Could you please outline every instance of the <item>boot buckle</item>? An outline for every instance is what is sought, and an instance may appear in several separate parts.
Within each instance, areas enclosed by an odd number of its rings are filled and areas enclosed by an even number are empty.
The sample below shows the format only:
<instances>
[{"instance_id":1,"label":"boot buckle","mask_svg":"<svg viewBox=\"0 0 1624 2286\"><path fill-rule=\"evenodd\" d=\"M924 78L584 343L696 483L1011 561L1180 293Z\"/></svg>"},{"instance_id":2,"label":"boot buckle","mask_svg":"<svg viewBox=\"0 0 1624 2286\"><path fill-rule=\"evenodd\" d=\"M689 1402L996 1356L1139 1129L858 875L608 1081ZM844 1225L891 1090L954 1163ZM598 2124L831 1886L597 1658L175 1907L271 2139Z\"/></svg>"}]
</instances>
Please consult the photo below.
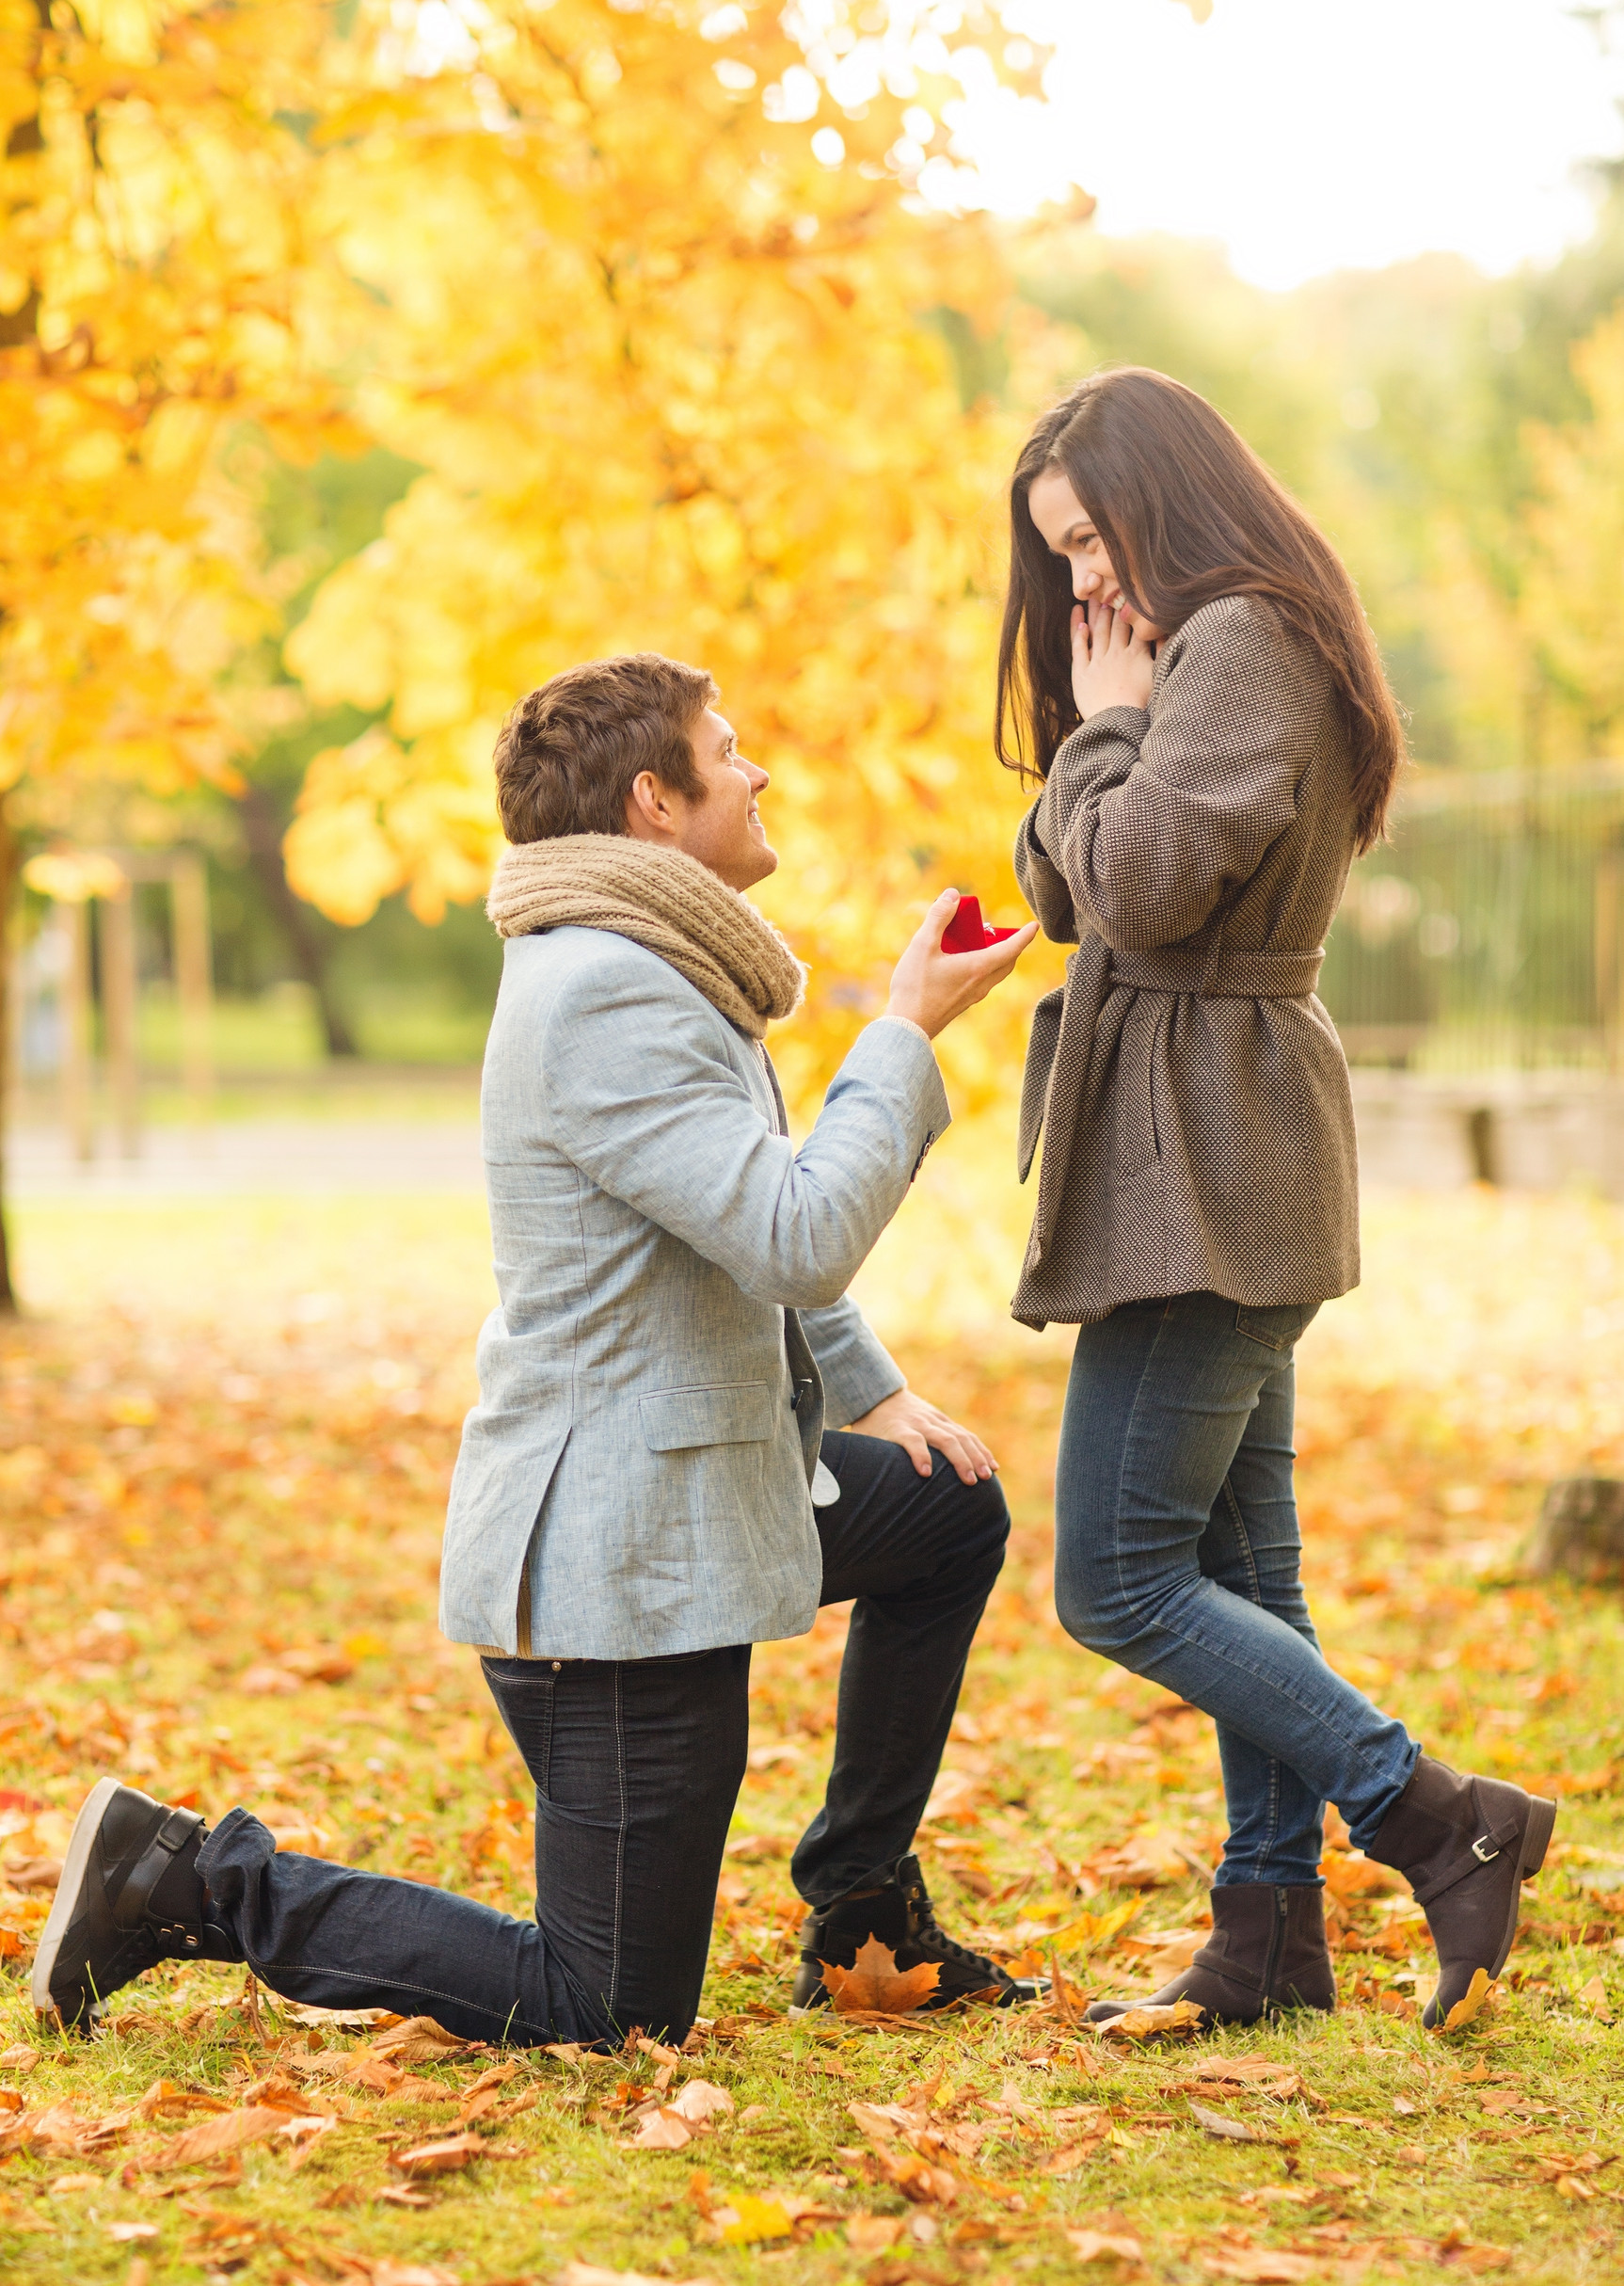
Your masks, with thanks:
<instances>
[{"instance_id":1,"label":"boot buckle","mask_svg":"<svg viewBox=\"0 0 1624 2286\"><path fill-rule=\"evenodd\" d=\"M1487 1834L1473 1841L1471 1846L1472 1854L1482 1863L1487 1863L1497 1858L1501 1853L1498 1846L1491 1846L1490 1837Z\"/></svg>"}]
</instances>

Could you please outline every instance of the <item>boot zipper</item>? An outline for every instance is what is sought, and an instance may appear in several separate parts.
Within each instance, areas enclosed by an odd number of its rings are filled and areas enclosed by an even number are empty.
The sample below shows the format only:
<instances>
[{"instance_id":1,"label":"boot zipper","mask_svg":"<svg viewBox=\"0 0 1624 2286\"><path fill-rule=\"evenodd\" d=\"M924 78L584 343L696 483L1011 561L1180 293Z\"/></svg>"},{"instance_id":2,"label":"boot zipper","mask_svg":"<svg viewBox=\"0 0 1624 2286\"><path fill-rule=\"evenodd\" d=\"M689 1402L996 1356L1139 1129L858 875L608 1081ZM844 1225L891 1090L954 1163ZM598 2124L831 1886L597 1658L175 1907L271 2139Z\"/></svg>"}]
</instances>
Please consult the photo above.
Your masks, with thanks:
<instances>
[{"instance_id":1,"label":"boot zipper","mask_svg":"<svg viewBox=\"0 0 1624 2286\"><path fill-rule=\"evenodd\" d=\"M1275 1888L1276 1913L1265 1966L1264 1983L1266 2010L1274 2001L1274 1978L1284 1939L1288 1909L1288 1897L1285 1888Z\"/></svg>"}]
</instances>

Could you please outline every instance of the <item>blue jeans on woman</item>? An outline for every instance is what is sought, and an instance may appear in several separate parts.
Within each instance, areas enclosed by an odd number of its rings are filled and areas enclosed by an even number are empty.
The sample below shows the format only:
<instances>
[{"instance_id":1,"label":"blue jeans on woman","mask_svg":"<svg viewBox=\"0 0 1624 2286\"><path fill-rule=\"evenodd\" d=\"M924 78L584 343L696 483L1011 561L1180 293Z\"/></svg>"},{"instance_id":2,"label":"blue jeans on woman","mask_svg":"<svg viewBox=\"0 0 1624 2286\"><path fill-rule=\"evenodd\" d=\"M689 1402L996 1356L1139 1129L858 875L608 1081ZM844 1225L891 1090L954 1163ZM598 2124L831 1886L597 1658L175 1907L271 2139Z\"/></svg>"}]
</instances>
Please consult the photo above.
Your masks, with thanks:
<instances>
[{"instance_id":1,"label":"blue jeans on woman","mask_svg":"<svg viewBox=\"0 0 1624 2286\"><path fill-rule=\"evenodd\" d=\"M1057 1471L1057 1606L1063 1626L1089 1648L1174 1692L1215 1718L1231 1827L1218 1883L1296 1885L1318 1882L1324 1802L1337 1804L1358 1846L1368 1845L1407 1784L1421 1748L1322 1657L1299 1581L1300 1543L1293 1486L1294 1346L1318 1305L1251 1308L1205 1291L1125 1304L1079 1333L1065 1404Z\"/></svg>"}]
</instances>

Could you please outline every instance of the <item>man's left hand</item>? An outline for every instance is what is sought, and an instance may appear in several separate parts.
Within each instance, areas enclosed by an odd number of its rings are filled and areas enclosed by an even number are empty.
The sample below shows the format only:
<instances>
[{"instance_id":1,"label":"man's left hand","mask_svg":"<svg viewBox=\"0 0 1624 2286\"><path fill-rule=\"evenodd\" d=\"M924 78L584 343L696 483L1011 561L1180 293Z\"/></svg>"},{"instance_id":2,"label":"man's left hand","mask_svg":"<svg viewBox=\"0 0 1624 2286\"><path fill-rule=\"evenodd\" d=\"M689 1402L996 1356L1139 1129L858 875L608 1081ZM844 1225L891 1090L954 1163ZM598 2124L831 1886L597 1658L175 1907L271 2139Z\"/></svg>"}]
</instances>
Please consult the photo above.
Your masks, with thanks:
<instances>
[{"instance_id":1,"label":"man's left hand","mask_svg":"<svg viewBox=\"0 0 1624 2286\"><path fill-rule=\"evenodd\" d=\"M927 1478L933 1472L930 1447L938 1449L966 1485L990 1479L998 1466L991 1451L974 1433L955 1422L942 1411L905 1387L884 1399L862 1417L848 1424L848 1432L898 1443L909 1453L918 1473Z\"/></svg>"}]
</instances>

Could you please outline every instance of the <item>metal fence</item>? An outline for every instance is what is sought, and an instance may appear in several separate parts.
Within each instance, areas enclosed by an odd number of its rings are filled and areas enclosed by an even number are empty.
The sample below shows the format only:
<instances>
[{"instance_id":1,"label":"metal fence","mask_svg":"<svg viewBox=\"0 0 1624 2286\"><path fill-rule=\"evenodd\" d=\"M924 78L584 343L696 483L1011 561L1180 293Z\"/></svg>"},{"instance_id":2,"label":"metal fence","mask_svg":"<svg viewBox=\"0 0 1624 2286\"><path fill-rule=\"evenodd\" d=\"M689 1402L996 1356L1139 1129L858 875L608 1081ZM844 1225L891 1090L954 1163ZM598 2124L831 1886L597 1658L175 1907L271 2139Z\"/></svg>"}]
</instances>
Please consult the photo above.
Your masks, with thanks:
<instances>
[{"instance_id":1,"label":"metal fence","mask_svg":"<svg viewBox=\"0 0 1624 2286\"><path fill-rule=\"evenodd\" d=\"M1320 990L1354 1063L1440 1074L1561 1068L1624 1072L1624 762L1489 775L1416 770L1398 803L1393 839L1357 865L1329 937Z\"/></svg>"}]
</instances>

